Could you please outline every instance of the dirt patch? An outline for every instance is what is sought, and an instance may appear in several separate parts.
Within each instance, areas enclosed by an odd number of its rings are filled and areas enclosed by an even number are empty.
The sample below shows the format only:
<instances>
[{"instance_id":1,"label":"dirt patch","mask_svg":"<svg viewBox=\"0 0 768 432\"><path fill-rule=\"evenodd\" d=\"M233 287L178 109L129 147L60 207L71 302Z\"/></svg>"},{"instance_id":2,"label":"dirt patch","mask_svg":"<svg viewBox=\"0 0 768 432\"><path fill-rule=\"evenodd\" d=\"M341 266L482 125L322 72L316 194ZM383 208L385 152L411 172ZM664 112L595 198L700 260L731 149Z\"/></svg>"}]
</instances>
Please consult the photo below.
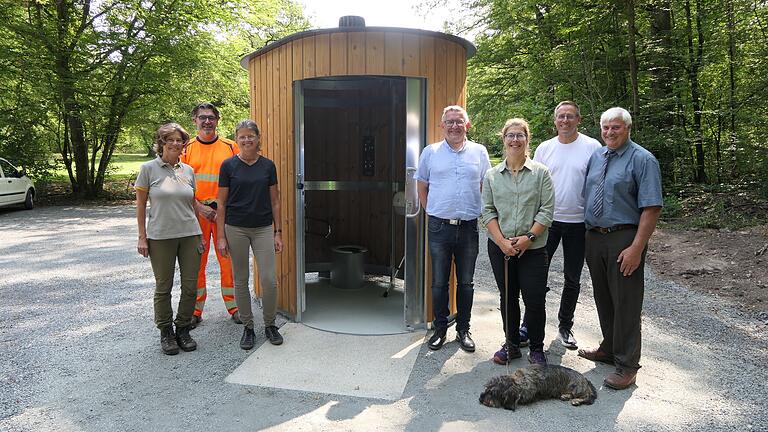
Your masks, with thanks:
<instances>
[{"instance_id":1,"label":"dirt patch","mask_svg":"<svg viewBox=\"0 0 768 432\"><path fill-rule=\"evenodd\" d=\"M741 310L768 325L768 225L733 231L726 229L705 229L683 230L670 227L657 229L651 240L648 253L648 262L659 275L695 290L709 294L731 303Z\"/></svg>"}]
</instances>

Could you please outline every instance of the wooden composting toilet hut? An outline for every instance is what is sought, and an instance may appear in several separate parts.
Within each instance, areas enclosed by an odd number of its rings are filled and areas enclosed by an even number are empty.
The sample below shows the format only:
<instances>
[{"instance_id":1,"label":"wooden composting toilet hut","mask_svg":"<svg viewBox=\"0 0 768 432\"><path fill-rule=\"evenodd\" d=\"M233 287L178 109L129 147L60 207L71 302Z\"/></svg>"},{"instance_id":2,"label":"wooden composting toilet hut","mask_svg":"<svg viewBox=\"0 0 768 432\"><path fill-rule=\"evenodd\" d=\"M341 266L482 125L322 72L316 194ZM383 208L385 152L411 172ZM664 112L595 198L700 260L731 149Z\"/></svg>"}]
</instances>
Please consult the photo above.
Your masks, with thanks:
<instances>
[{"instance_id":1,"label":"wooden composting toilet hut","mask_svg":"<svg viewBox=\"0 0 768 432\"><path fill-rule=\"evenodd\" d=\"M443 33L413 29L365 26L361 17L341 17L339 28L313 30L292 34L244 57L241 63L250 76L251 114L262 130L262 153L277 164L281 198L283 237L286 248L277 258L279 308L298 321L306 322L312 310L328 303L313 304L313 297L331 296L333 292L375 292L376 299L398 299L396 325L405 330L419 328L431 319L430 296L424 213L419 206L414 175L423 146L442 139L440 121L443 107L450 105L465 105L467 59L475 53L475 47L464 39ZM338 317L351 316L360 311L340 310L333 313ZM313 294L309 287L317 285L320 294Z\"/></svg>"}]
</instances>

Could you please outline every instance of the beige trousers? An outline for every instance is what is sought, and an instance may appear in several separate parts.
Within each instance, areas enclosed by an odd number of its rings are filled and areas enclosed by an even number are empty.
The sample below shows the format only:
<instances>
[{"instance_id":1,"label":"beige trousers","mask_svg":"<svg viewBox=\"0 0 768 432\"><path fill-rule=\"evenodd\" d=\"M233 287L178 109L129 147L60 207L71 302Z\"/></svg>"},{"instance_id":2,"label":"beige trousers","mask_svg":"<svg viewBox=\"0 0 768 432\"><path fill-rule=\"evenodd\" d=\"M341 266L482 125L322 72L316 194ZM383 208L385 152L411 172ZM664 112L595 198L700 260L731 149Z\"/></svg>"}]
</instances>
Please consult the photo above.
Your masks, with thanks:
<instances>
[{"instance_id":1,"label":"beige trousers","mask_svg":"<svg viewBox=\"0 0 768 432\"><path fill-rule=\"evenodd\" d=\"M277 293L273 226L250 228L225 225L225 231L233 266L235 297L241 320L246 327L254 328L249 285L250 270L249 265L249 248L253 253L257 267L262 290L263 321L265 326L274 326L277 306Z\"/></svg>"}]
</instances>

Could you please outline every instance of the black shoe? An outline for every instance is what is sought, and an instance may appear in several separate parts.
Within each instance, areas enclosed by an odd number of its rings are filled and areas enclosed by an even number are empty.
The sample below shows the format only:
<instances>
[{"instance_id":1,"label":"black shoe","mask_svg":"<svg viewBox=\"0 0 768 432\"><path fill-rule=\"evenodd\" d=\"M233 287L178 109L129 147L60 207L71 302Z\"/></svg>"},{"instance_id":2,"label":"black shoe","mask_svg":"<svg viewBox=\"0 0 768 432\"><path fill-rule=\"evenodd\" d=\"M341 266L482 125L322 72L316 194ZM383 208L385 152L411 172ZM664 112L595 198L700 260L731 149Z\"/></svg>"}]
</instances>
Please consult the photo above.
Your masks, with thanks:
<instances>
[{"instance_id":1,"label":"black shoe","mask_svg":"<svg viewBox=\"0 0 768 432\"><path fill-rule=\"evenodd\" d=\"M429 349L434 350L439 350L445 342L446 338L446 329L436 329L431 337L428 341L428 345Z\"/></svg>"},{"instance_id":2,"label":"black shoe","mask_svg":"<svg viewBox=\"0 0 768 432\"><path fill-rule=\"evenodd\" d=\"M240 315L238 311L236 311L231 315L231 319L237 324L242 324L242 322L240 318Z\"/></svg>"},{"instance_id":3,"label":"black shoe","mask_svg":"<svg viewBox=\"0 0 768 432\"><path fill-rule=\"evenodd\" d=\"M564 328L560 328L558 332L558 338L563 346L569 349L574 350L578 348L577 343L573 335L572 331Z\"/></svg>"},{"instance_id":4,"label":"black shoe","mask_svg":"<svg viewBox=\"0 0 768 432\"><path fill-rule=\"evenodd\" d=\"M179 348L184 351L188 352L196 350L197 346L196 342L190 335L190 327L182 327L176 329L176 341Z\"/></svg>"},{"instance_id":5,"label":"black shoe","mask_svg":"<svg viewBox=\"0 0 768 432\"><path fill-rule=\"evenodd\" d=\"M172 326L168 326L161 329L161 348L164 353L168 355L175 355L179 353L179 347L177 343L175 334Z\"/></svg>"},{"instance_id":6,"label":"black shoe","mask_svg":"<svg viewBox=\"0 0 768 432\"><path fill-rule=\"evenodd\" d=\"M195 329L199 324L202 321L202 317L200 316L193 315L190 324L190 329Z\"/></svg>"},{"instance_id":7,"label":"black shoe","mask_svg":"<svg viewBox=\"0 0 768 432\"><path fill-rule=\"evenodd\" d=\"M244 331L240 341L240 347L244 350L251 350L254 346L254 340L255 334L253 328L244 327Z\"/></svg>"},{"instance_id":8,"label":"black shoe","mask_svg":"<svg viewBox=\"0 0 768 432\"><path fill-rule=\"evenodd\" d=\"M274 326L267 326L265 329L265 334L270 343L274 345L281 345L283 342L283 337L279 334L278 327Z\"/></svg>"},{"instance_id":9,"label":"black shoe","mask_svg":"<svg viewBox=\"0 0 768 432\"><path fill-rule=\"evenodd\" d=\"M462 331L457 331L456 338L460 345L463 350L467 352L475 352L475 343L471 338L471 334L467 329Z\"/></svg>"}]
</instances>

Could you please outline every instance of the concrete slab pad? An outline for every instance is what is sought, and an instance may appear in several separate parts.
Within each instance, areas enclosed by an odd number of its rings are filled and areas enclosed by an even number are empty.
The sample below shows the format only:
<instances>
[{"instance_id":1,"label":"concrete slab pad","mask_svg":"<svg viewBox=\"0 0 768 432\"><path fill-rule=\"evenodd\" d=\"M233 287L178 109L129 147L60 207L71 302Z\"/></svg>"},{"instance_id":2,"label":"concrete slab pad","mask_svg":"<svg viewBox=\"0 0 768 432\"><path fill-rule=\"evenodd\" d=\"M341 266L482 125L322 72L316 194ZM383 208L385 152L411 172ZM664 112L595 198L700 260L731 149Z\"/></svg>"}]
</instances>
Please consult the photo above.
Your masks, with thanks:
<instances>
[{"instance_id":1,"label":"concrete slab pad","mask_svg":"<svg viewBox=\"0 0 768 432\"><path fill-rule=\"evenodd\" d=\"M425 337L425 331L394 335L372 336L346 335L322 331L295 323L289 323L280 328L286 342L279 347L264 343L225 379L227 383L381 399L394 401L401 398Z\"/></svg>"}]
</instances>

